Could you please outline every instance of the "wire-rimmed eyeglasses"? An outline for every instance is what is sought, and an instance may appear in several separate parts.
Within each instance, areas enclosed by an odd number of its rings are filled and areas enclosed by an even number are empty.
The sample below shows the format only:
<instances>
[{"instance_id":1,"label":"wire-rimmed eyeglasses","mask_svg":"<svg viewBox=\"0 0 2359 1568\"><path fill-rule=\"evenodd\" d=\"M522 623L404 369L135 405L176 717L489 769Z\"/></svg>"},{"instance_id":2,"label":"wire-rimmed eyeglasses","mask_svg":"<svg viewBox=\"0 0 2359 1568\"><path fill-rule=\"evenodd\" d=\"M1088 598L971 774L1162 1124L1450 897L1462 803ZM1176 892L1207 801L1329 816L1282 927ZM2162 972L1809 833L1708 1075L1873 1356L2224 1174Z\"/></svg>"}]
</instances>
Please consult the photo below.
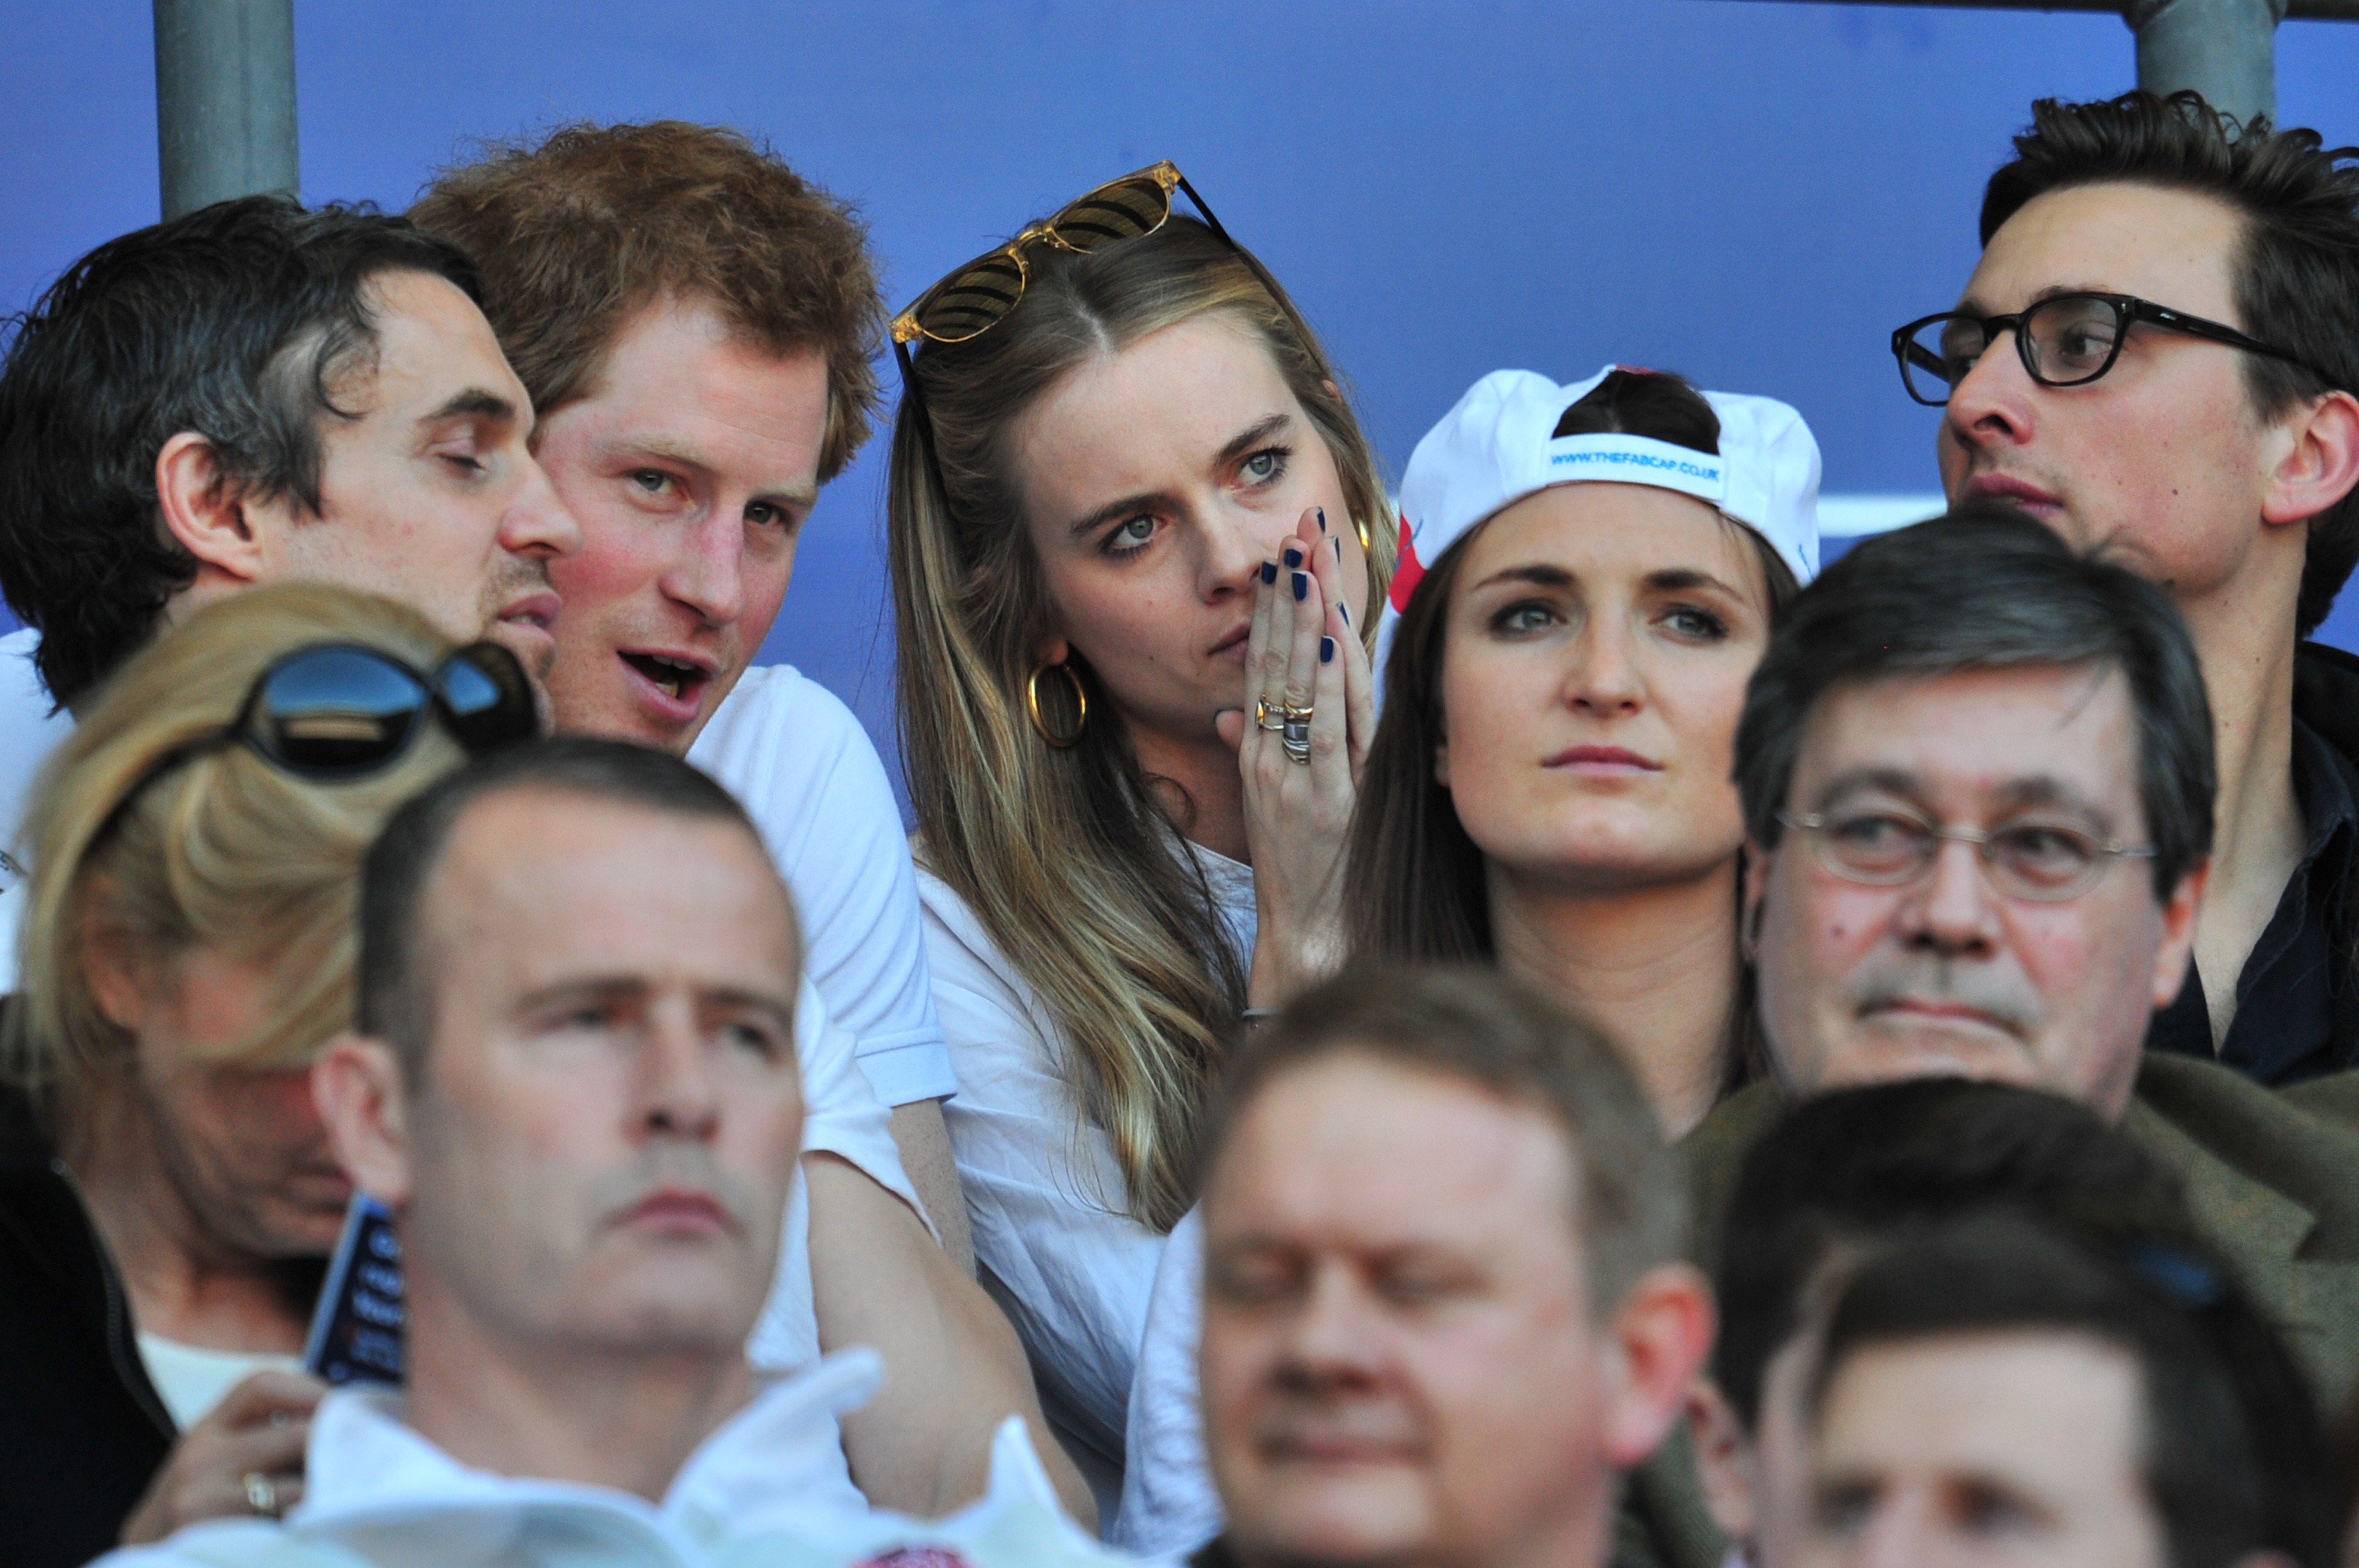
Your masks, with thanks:
<instances>
[{"instance_id":1,"label":"wire-rimmed eyeglasses","mask_svg":"<svg viewBox=\"0 0 2359 1568\"><path fill-rule=\"evenodd\" d=\"M2027 817L2007 821L1987 830L1942 827L1911 812L1880 805L1826 813L1777 813L1777 821L1810 839L1820 863L1841 878L1865 885L1894 887L1918 880L1931 867L1944 840L1973 844L1993 888L2008 897L2044 902L2067 901L2088 890L2115 859L2154 857L2157 846L2101 838L2077 826L2048 818Z\"/></svg>"}]
</instances>

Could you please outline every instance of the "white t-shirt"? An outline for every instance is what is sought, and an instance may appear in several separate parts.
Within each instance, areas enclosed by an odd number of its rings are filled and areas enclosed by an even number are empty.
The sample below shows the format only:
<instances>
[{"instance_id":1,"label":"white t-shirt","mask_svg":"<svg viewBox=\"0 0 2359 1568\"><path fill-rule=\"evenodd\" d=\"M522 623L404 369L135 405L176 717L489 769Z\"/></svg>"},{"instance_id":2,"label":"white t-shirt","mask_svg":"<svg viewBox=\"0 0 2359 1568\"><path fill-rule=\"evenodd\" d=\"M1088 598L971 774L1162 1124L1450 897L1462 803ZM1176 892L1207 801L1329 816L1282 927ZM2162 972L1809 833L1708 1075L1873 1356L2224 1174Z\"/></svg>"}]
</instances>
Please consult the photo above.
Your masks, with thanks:
<instances>
[{"instance_id":1,"label":"white t-shirt","mask_svg":"<svg viewBox=\"0 0 2359 1568\"><path fill-rule=\"evenodd\" d=\"M1153 1286L1128 1410L1127 1454L1121 1501L1110 1541L1142 1555L1187 1557L1219 1534L1225 1519L1209 1468L1202 1430L1198 1356L1201 1334L1204 1242L1201 1205L1190 1209L1170 1232Z\"/></svg>"},{"instance_id":2,"label":"white t-shirt","mask_svg":"<svg viewBox=\"0 0 2359 1568\"><path fill-rule=\"evenodd\" d=\"M852 1485L840 1444L840 1415L861 1405L881 1379L875 1356L854 1350L788 1377L761 1379L752 1400L703 1440L654 1502L609 1487L497 1474L464 1465L408 1425L399 1396L355 1387L329 1393L313 1419L306 1457L305 1496L283 1521L244 1515L202 1521L156 1545L123 1548L101 1560L109 1568L843 1568L878 1563L974 1564L974 1568L1141 1568L1102 1546L1063 1514L1021 1419L1012 1416L995 1432L986 1495L944 1519L924 1522L871 1508Z\"/></svg>"},{"instance_id":3,"label":"white t-shirt","mask_svg":"<svg viewBox=\"0 0 2359 1568\"><path fill-rule=\"evenodd\" d=\"M961 1088L943 1111L967 1200L975 1251L1026 1344L1046 1402L1061 1426L1117 1468L1122 1461L1132 1381L1164 1236L1124 1213L1125 1184L1106 1132L1078 1118L1076 1097L1061 1067L1068 1047L1048 1009L994 943L974 914L945 884L920 868L919 885L937 1004ZM1243 964L1250 959L1256 917L1251 868L1201 849L1193 850Z\"/></svg>"},{"instance_id":4,"label":"white t-shirt","mask_svg":"<svg viewBox=\"0 0 2359 1568\"><path fill-rule=\"evenodd\" d=\"M179 1429L184 1432L209 1414L234 1388L254 1373L267 1370L293 1372L301 1370L300 1357L285 1354L225 1351L186 1344L141 1331L135 1339L147 1375Z\"/></svg>"},{"instance_id":5,"label":"white t-shirt","mask_svg":"<svg viewBox=\"0 0 2359 1568\"><path fill-rule=\"evenodd\" d=\"M959 1086L936 1015L911 861L900 813L881 759L856 716L833 693L787 665L748 670L687 754L690 760L730 789L753 817L796 899L803 924L807 968L838 1024L857 1038L860 1066L886 1106L954 1094Z\"/></svg>"},{"instance_id":6,"label":"white t-shirt","mask_svg":"<svg viewBox=\"0 0 2359 1568\"><path fill-rule=\"evenodd\" d=\"M72 720L65 712L50 713L52 703L33 663L39 634L27 626L0 637L0 852L9 858L0 862L0 890L21 881L20 868L27 856L15 839L35 777L49 752L71 731ZM14 976L14 943L9 947L1 975ZM10 987L0 983L0 993Z\"/></svg>"}]
</instances>

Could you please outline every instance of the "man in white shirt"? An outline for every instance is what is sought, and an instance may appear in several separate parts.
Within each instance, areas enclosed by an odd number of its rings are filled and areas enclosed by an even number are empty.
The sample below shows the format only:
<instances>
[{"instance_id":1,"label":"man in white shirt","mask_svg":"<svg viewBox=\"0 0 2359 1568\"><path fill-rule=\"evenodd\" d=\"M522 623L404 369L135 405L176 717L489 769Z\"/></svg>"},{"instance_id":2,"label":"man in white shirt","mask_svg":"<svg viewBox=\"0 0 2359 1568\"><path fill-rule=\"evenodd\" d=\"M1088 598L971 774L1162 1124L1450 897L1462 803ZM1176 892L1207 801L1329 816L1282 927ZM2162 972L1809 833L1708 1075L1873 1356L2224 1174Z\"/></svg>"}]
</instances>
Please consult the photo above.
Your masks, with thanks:
<instances>
[{"instance_id":1,"label":"man in white shirt","mask_svg":"<svg viewBox=\"0 0 2359 1568\"><path fill-rule=\"evenodd\" d=\"M332 1045L313 1081L341 1160L395 1214L405 1271L407 1384L399 1394L349 1389L330 1396L313 1424L302 1500L282 1525L271 1518L281 1477L248 1475L256 1518L199 1525L120 1563L560 1563L592 1560L690 1565L740 1560L828 1565L942 1539L982 1561L1012 1534L1026 1545L1015 1562L1102 1563L1087 1535L1056 1515L1052 1494L1010 1424L987 1509L939 1531L874 1515L847 1475L834 1421L877 1382L874 1356L850 1351L784 1377L764 1376L745 1347L771 1284L803 1126L795 1043L800 944L791 901L751 822L728 793L695 769L646 748L571 738L509 749L444 780L401 812L372 853L364 881L359 1009L364 1032Z\"/></svg>"},{"instance_id":2,"label":"man in white shirt","mask_svg":"<svg viewBox=\"0 0 2359 1568\"><path fill-rule=\"evenodd\" d=\"M487 312L543 416L536 452L584 529L584 548L556 582L566 604L549 689L560 730L625 738L689 757L743 799L794 894L809 940L809 971L834 1023L854 1038L862 1070L892 1113L892 1134L943 1246L877 1184L834 1162L810 1165L819 1344L866 1343L879 1348L894 1374L880 1399L846 1424L854 1472L873 1499L929 1513L974 1495L993 1430L1006 1414L1038 1409L1028 1367L1003 1317L972 1279L966 1214L938 1105L955 1089L926 970L913 871L897 804L874 746L843 703L789 668L748 670L787 593L799 527L866 436L876 393L870 363L883 315L864 234L851 210L732 131L665 123L565 129L443 174L410 214L472 254L486 280ZM885 1309L929 1300L936 1316Z\"/></svg>"}]
</instances>

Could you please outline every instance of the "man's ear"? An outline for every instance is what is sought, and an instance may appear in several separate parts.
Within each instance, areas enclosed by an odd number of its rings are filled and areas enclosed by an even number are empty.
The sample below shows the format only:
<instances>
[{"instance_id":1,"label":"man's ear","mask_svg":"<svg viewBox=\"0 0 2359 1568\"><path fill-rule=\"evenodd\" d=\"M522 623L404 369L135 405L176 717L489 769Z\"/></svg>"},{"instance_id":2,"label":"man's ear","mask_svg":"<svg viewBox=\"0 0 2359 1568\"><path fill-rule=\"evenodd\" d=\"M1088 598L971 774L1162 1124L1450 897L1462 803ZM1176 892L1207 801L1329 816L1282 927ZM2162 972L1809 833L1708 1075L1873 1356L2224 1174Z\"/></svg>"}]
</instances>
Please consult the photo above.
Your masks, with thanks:
<instances>
[{"instance_id":1,"label":"man's ear","mask_svg":"<svg viewBox=\"0 0 2359 1568\"><path fill-rule=\"evenodd\" d=\"M1772 853L1748 836L1740 855L1741 901L1740 940L1743 957L1749 965L1757 963L1758 948L1766 910L1766 895Z\"/></svg>"},{"instance_id":2,"label":"man's ear","mask_svg":"<svg viewBox=\"0 0 2359 1568\"><path fill-rule=\"evenodd\" d=\"M2300 523L2325 512L2359 487L2359 401L2350 391L2335 390L2309 404L2299 405L2285 417L2291 442L2268 476L2262 505L2262 520L2273 524Z\"/></svg>"},{"instance_id":3,"label":"man's ear","mask_svg":"<svg viewBox=\"0 0 2359 1568\"><path fill-rule=\"evenodd\" d=\"M1650 1455L1681 1415L1689 1393L1714 1335L1715 1314L1709 1285L1696 1269L1685 1264L1667 1264L1647 1271L1630 1289L1606 1333L1614 1342L1614 1368L1605 1396L1601 1447L1610 1465L1626 1471Z\"/></svg>"},{"instance_id":4,"label":"man's ear","mask_svg":"<svg viewBox=\"0 0 2359 1568\"><path fill-rule=\"evenodd\" d=\"M373 1038L346 1032L333 1040L311 1067L311 1092L338 1161L357 1188L398 1211L411 1192L413 1173L407 1124L408 1087L399 1060L390 1045Z\"/></svg>"},{"instance_id":5,"label":"man's ear","mask_svg":"<svg viewBox=\"0 0 2359 1568\"><path fill-rule=\"evenodd\" d=\"M269 574L275 540L247 496L247 487L222 471L219 452L210 438L190 430L170 436L159 452L155 464L155 479L162 521L176 541L199 561L199 583L215 588L249 586Z\"/></svg>"},{"instance_id":6,"label":"man's ear","mask_svg":"<svg viewBox=\"0 0 2359 1568\"><path fill-rule=\"evenodd\" d=\"M1756 1530L1751 1443L1733 1406L1712 1379L1706 1376L1696 1380L1686 1401L1686 1417L1706 1509L1722 1533L1734 1541L1749 1542Z\"/></svg>"},{"instance_id":7,"label":"man's ear","mask_svg":"<svg viewBox=\"0 0 2359 1568\"><path fill-rule=\"evenodd\" d=\"M2162 907L2162 934L2157 955L2152 1005L2158 1010L2167 1007L2176 999L2188 973L2201 898L2208 882L2210 864L2208 857L2191 866Z\"/></svg>"}]
</instances>

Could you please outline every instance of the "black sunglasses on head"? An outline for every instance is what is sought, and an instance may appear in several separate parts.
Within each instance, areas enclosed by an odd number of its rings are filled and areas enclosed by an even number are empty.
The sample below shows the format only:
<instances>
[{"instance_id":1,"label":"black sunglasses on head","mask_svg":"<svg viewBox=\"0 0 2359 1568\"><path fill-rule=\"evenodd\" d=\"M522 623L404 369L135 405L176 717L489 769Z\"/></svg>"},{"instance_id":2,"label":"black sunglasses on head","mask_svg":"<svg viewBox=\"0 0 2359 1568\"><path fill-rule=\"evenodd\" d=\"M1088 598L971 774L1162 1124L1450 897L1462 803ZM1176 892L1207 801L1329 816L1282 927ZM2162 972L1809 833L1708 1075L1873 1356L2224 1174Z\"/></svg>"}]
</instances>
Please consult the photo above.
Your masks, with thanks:
<instances>
[{"instance_id":1,"label":"black sunglasses on head","mask_svg":"<svg viewBox=\"0 0 2359 1568\"><path fill-rule=\"evenodd\" d=\"M472 757L538 735L539 719L531 685L513 653L496 643L479 642L458 648L427 673L389 654L356 644L320 643L293 651L274 662L256 679L234 723L200 745L241 742L286 773L323 782L347 781L386 769L406 754L431 714Z\"/></svg>"}]
</instances>

